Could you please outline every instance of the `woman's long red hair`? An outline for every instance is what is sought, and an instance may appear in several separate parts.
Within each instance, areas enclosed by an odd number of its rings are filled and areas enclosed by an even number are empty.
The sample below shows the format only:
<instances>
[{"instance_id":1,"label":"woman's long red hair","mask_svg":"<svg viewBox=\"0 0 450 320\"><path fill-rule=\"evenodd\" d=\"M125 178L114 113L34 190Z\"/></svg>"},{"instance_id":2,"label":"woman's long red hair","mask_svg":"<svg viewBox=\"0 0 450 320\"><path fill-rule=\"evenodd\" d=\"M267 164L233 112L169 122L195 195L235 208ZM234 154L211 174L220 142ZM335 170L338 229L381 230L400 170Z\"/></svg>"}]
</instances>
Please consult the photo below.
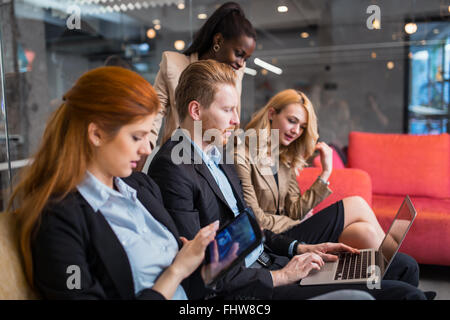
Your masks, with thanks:
<instances>
[{"instance_id":1,"label":"woman's long red hair","mask_svg":"<svg viewBox=\"0 0 450 320\"><path fill-rule=\"evenodd\" d=\"M95 123L112 137L118 132L121 127L148 115L155 114L159 108L159 101L153 87L143 78L135 72L119 67L101 67L90 71L81 76L74 86L63 97L64 102L52 115L45 130L41 144L33 158L32 163L21 172L20 179L9 201L7 211L12 212L16 215L19 241L20 247L24 261L25 272L29 283L33 286L33 280L31 246L33 235L39 225L40 218L44 208L51 201L58 201L75 189L85 176L88 164L92 156L92 146L88 139L88 123Z\"/></svg>"}]
</instances>

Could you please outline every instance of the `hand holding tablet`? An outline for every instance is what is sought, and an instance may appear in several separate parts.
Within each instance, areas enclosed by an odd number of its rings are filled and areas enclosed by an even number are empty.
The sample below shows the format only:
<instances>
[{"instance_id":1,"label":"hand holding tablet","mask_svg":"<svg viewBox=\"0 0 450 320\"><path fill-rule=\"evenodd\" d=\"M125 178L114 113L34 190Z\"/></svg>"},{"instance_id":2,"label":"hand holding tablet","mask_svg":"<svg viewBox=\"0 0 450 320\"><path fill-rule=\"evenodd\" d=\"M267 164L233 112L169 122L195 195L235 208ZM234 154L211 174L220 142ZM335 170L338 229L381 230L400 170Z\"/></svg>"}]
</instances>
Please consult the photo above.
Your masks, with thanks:
<instances>
[{"instance_id":1,"label":"hand holding tablet","mask_svg":"<svg viewBox=\"0 0 450 320\"><path fill-rule=\"evenodd\" d=\"M208 246L205 253L205 261L202 275L206 285L212 285L222 277L232 267L239 263L262 242L262 233L253 213L250 208L247 208L226 225L218 230L215 238Z\"/></svg>"}]
</instances>

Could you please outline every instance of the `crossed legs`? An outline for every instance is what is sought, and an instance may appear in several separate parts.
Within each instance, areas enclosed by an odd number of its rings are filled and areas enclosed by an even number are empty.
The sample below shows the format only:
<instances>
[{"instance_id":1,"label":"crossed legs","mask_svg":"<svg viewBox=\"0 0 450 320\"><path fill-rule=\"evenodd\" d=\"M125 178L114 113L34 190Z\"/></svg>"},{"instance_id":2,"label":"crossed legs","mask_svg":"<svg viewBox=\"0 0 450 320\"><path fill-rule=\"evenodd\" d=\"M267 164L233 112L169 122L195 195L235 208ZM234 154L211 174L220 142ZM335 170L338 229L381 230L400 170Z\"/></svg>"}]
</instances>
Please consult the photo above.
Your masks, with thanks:
<instances>
[{"instance_id":1,"label":"crossed legs","mask_svg":"<svg viewBox=\"0 0 450 320\"><path fill-rule=\"evenodd\" d=\"M344 213L344 227L338 241L358 249L371 248L378 248L385 236L385 234L378 221L373 211L364 199L358 196L354 196L343 199Z\"/></svg>"}]
</instances>

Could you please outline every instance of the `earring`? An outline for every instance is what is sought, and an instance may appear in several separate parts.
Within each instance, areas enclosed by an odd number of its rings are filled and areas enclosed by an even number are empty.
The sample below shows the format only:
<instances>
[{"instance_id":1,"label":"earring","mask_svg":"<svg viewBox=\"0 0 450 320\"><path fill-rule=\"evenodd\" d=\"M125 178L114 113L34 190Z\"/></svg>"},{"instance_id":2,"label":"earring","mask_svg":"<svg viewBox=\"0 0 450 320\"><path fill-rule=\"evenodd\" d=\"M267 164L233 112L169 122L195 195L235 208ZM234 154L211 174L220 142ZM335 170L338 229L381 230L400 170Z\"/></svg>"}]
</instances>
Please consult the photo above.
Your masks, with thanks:
<instances>
[{"instance_id":1,"label":"earring","mask_svg":"<svg viewBox=\"0 0 450 320\"><path fill-rule=\"evenodd\" d=\"M216 53L217 52L220 50L220 46L216 43L215 45L214 43L213 49Z\"/></svg>"}]
</instances>

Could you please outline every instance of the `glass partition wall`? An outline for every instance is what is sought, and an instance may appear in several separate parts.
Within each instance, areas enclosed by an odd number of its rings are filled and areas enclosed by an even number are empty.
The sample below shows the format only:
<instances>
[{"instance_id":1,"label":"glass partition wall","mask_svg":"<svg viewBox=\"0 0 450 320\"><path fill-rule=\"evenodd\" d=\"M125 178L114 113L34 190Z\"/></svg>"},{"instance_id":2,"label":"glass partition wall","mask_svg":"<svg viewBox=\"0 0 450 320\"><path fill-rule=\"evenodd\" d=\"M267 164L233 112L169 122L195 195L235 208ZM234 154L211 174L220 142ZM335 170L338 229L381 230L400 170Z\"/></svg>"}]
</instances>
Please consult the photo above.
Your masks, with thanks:
<instances>
[{"instance_id":1,"label":"glass partition wall","mask_svg":"<svg viewBox=\"0 0 450 320\"><path fill-rule=\"evenodd\" d=\"M390 132L397 133L418 131L423 121L418 106L433 107L439 101L440 123L448 124L448 44L450 5L448 0L254 0L237 0L257 31L257 44L255 52L248 62L243 84L241 126L245 126L254 112L263 106L269 98L282 89L291 88L302 90L311 98L318 114L320 139L341 148L347 145L349 131ZM28 163L40 141L48 116L60 105L62 96L83 72L105 64L105 60L115 57L126 63L152 83L158 71L162 52L168 50L181 52L189 45L194 34L211 14L226 1L204 0L0 0L0 32L2 44L2 65L1 166L2 208L19 169ZM430 48L430 38L434 43L445 41L440 51ZM424 52L428 52L428 60L429 72L423 70ZM432 73L439 68L441 77ZM262 66L261 61L270 64Z\"/></svg>"}]
</instances>

